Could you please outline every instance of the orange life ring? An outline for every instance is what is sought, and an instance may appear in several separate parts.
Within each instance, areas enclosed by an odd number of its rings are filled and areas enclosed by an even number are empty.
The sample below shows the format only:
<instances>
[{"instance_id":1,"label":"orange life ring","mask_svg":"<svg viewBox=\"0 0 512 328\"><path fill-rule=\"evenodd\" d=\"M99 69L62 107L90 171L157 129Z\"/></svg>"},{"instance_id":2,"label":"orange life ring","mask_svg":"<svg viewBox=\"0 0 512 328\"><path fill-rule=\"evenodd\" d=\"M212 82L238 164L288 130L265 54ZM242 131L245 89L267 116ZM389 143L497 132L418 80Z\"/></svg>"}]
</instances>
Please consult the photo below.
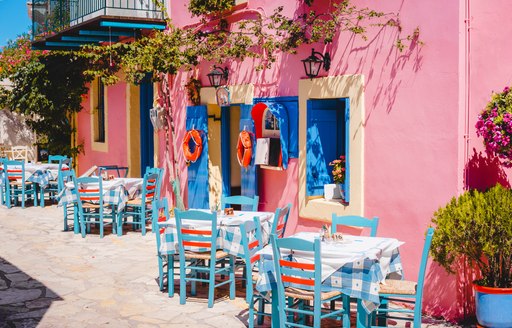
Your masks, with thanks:
<instances>
[{"instance_id":1,"label":"orange life ring","mask_svg":"<svg viewBox=\"0 0 512 328\"><path fill-rule=\"evenodd\" d=\"M240 132L238 139L237 148L237 158L239 163L241 167L247 167L250 165L252 157L252 142L251 135L246 130Z\"/></svg>"},{"instance_id":2,"label":"orange life ring","mask_svg":"<svg viewBox=\"0 0 512 328\"><path fill-rule=\"evenodd\" d=\"M203 148L202 140L200 131L194 129L187 131L187 132L183 140L182 146L183 150L184 156L187 162L187 164L196 162L200 156ZM190 143L191 139L195 143L194 151L191 150Z\"/></svg>"}]
</instances>

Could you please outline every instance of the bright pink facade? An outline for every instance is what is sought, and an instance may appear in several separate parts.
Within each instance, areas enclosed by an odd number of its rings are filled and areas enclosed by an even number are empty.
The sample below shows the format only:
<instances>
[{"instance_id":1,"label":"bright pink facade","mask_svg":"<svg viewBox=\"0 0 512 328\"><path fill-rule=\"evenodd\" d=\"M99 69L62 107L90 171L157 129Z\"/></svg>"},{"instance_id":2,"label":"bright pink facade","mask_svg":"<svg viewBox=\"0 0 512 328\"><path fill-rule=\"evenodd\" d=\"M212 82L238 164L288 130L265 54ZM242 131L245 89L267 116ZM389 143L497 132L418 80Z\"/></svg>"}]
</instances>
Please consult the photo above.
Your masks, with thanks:
<instances>
[{"instance_id":1,"label":"bright pink facade","mask_svg":"<svg viewBox=\"0 0 512 328\"><path fill-rule=\"evenodd\" d=\"M364 76L364 94L365 112L364 163L360 163L364 169L364 216L378 216L380 220L378 235L398 238L406 243L400 250L407 279L416 280L424 234L435 211L468 187L486 188L498 182L509 186L508 172L502 170L496 160L489 159L483 150L482 140L477 138L474 127L478 113L486 104L492 91L499 91L510 82L508 59L512 46L509 39L508 16L512 9L512 1L494 0L492 6L482 1L469 0L449 1L440 0L428 1L354 1L356 5L399 14L404 36L419 26L422 45L415 43L401 52L394 46L398 31L390 27L370 29L367 42L344 32L329 45L314 45L320 52L328 51L333 59L331 69L324 76L360 74ZM296 55L283 54L271 69L256 73L252 61L225 63L230 69L229 85L254 84L254 97L298 96L299 80L305 79L301 60L309 55L312 46L302 46ZM109 87L108 96L109 144L107 153L91 150L90 114L86 109L78 117L79 139L84 145L85 154L79 157L81 172L93 165L112 164L127 165L126 142L126 84ZM299 217L299 159L291 159L287 171L260 170L258 177L260 210L272 211L289 202L294 203L287 234L305 230L317 231L321 223ZM456 320L463 319L465 313L471 313L469 306L472 292L461 287L461 282L472 279L462 276L448 276L439 266L430 263L424 299L424 311ZM175 76L173 95L174 117L177 128L177 140L181 140L185 132L185 109L189 105L184 86L191 73L183 72ZM249 1L246 8L239 11L248 15L261 7L268 15L278 6L285 6L284 14L291 17L301 14L307 7L287 0ZM186 27L195 21L186 10L187 0L168 2L173 24ZM157 150L158 166L167 168L164 133L159 132ZM186 200L187 172L183 156L179 150L181 191ZM207 75L213 63L201 63L199 76L203 85L209 86ZM313 9L324 10L324 1L315 0ZM170 190L166 175L166 190Z\"/></svg>"}]
</instances>

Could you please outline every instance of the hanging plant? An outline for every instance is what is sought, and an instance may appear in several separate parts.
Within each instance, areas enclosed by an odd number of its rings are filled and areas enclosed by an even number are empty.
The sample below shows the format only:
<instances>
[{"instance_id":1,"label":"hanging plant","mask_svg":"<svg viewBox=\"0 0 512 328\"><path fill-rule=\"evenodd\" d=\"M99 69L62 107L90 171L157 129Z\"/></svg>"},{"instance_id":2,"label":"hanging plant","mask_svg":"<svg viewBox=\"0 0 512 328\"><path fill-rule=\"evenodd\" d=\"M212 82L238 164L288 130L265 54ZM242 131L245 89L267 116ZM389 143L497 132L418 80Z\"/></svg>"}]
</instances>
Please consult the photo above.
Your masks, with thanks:
<instances>
[{"instance_id":1,"label":"hanging plant","mask_svg":"<svg viewBox=\"0 0 512 328\"><path fill-rule=\"evenodd\" d=\"M185 86L187 90L187 93L189 101L194 105L199 105L200 103L200 94L201 84L199 80L195 78L191 77L188 82Z\"/></svg>"},{"instance_id":2,"label":"hanging plant","mask_svg":"<svg viewBox=\"0 0 512 328\"><path fill-rule=\"evenodd\" d=\"M497 155L505 167L512 167L512 94L511 90L507 85L501 93L493 93L489 102L484 110L479 115L476 125L477 135L483 137L487 153Z\"/></svg>"}]
</instances>

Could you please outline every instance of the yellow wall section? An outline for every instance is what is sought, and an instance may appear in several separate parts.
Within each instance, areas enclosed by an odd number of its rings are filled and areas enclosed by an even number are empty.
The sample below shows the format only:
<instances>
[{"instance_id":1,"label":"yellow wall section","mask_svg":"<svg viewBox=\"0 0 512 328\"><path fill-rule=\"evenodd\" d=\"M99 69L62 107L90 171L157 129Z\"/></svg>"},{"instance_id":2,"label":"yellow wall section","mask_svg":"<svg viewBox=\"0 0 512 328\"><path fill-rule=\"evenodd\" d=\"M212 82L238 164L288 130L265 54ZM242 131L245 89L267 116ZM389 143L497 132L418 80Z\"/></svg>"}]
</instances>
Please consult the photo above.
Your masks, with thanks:
<instances>
[{"instance_id":1,"label":"yellow wall section","mask_svg":"<svg viewBox=\"0 0 512 328\"><path fill-rule=\"evenodd\" d=\"M359 75L338 76L299 81L299 150L299 209L300 217L315 220L330 222L333 213L340 215L363 215L364 209L364 110L364 77ZM336 201L327 201L323 198L306 200L306 143L307 121L307 99L350 98L350 142L349 146L350 162L350 204L346 206Z\"/></svg>"},{"instance_id":2,"label":"yellow wall section","mask_svg":"<svg viewBox=\"0 0 512 328\"><path fill-rule=\"evenodd\" d=\"M127 98L126 105L127 144L127 160L129 169L128 172L130 177L141 177L145 172L141 172L140 161L140 117L139 119L140 111L140 88L127 82L126 89Z\"/></svg>"},{"instance_id":3,"label":"yellow wall section","mask_svg":"<svg viewBox=\"0 0 512 328\"><path fill-rule=\"evenodd\" d=\"M208 163L209 201L210 207L215 207L220 206L220 202L222 191L222 177L221 154L221 124L220 120L214 120L213 117L208 119ZM221 115L221 110L218 105L210 104L207 108L209 116L214 116L219 119Z\"/></svg>"},{"instance_id":4,"label":"yellow wall section","mask_svg":"<svg viewBox=\"0 0 512 328\"><path fill-rule=\"evenodd\" d=\"M254 95L254 84L246 84L240 85L228 86L230 92L231 104L252 104ZM216 89L212 87L202 87L200 91L201 105L213 104L217 104L216 97Z\"/></svg>"},{"instance_id":5,"label":"yellow wall section","mask_svg":"<svg viewBox=\"0 0 512 328\"><path fill-rule=\"evenodd\" d=\"M105 135L105 142L96 142L95 139L98 134L97 127L97 120L98 94L98 79L96 79L91 83L90 94L90 104L91 122L91 131L90 135L91 139L91 148L93 151L108 152L108 100L108 88L106 85L104 88L104 100L105 98L104 107L104 113Z\"/></svg>"}]
</instances>

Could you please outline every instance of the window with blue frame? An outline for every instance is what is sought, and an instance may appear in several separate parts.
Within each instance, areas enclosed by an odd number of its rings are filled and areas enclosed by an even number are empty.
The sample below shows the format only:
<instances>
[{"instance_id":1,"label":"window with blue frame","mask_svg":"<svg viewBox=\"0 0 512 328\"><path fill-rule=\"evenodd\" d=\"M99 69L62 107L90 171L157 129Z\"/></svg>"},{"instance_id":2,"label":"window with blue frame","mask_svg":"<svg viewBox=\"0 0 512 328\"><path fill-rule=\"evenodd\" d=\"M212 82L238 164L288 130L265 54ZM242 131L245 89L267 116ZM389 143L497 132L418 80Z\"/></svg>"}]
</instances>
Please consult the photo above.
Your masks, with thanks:
<instances>
[{"instance_id":1,"label":"window with blue frame","mask_svg":"<svg viewBox=\"0 0 512 328\"><path fill-rule=\"evenodd\" d=\"M274 137L281 137L281 144L284 145L282 150L283 152L283 158L298 158L298 119L299 115L298 106L298 97L289 96L291 97L280 97L258 98L253 99L254 104L260 103L264 103L268 105L270 110L265 111L264 115L269 119L264 122L269 123L261 125L265 132L265 138L271 129L270 126L274 131ZM278 126L281 119L282 124L286 124L286 128ZM279 111L284 111L287 113L279 113ZM285 132L286 136L281 135ZM278 111L273 113L272 111Z\"/></svg>"},{"instance_id":2,"label":"window with blue frame","mask_svg":"<svg viewBox=\"0 0 512 328\"><path fill-rule=\"evenodd\" d=\"M97 97L96 101L95 120L96 125L94 128L94 141L104 143L105 141L105 91L103 82L98 77L97 84Z\"/></svg>"},{"instance_id":3,"label":"window with blue frame","mask_svg":"<svg viewBox=\"0 0 512 328\"><path fill-rule=\"evenodd\" d=\"M348 203L350 198L350 177L349 170L350 166L349 149L349 98L338 98L336 99L310 99L307 103L307 128L306 151L306 195L309 197L323 197L324 185L333 183L332 169L329 165L330 162L344 155L346 160L346 174L344 186L344 201Z\"/></svg>"}]
</instances>

